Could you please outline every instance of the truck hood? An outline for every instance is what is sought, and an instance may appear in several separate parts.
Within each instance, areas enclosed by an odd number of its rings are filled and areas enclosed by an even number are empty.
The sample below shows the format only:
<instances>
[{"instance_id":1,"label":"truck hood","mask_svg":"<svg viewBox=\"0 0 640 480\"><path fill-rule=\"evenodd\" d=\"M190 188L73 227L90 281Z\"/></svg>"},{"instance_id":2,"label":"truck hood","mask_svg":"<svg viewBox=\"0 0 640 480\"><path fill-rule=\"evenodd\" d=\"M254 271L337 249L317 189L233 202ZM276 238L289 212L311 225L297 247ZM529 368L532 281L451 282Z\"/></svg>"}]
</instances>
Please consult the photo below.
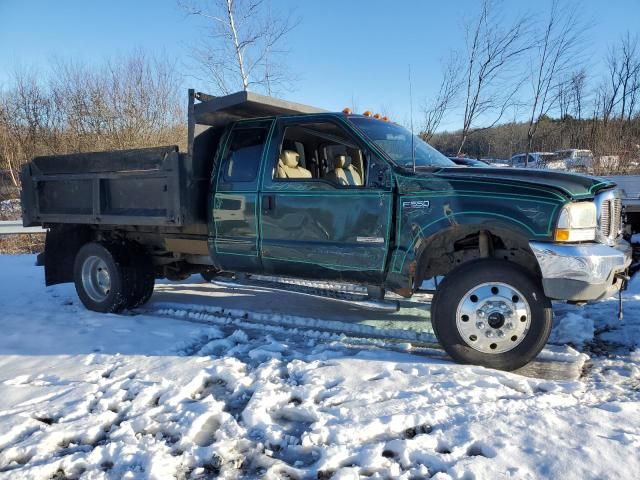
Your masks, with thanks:
<instances>
[{"instance_id":1,"label":"truck hood","mask_svg":"<svg viewBox=\"0 0 640 480\"><path fill-rule=\"evenodd\" d=\"M593 197L599 191L611 188L616 185L613 181L597 177L545 170L494 168L453 167L440 170L435 175L441 178L453 180L458 179L470 179L484 181L493 181L517 185L522 184L537 186L543 186L561 193L571 199L581 199Z\"/></svg>"}]
</instances>

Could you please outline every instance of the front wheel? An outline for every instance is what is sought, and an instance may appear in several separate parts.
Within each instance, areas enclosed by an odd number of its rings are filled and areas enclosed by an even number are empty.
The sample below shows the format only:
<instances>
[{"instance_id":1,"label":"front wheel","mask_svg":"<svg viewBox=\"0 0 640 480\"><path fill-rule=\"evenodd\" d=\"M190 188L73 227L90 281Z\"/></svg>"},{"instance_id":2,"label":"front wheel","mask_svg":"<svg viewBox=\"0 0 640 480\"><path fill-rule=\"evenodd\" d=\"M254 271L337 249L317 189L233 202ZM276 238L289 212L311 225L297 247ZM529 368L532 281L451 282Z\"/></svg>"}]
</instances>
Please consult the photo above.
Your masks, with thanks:
<instances>
[{"instance_id":1,"label":"front wheel","mask_svg":"<svg viewBox=\"0 0 640 480\"><path fill-rule=\"evenodd\" d=\"M549 337L552 325L552 308L539 283L530 273L515 264L503 260L483 259L460 266L447 275L440 285L434 297L431 309L432 324L437 338L447 353L455 360L462 363L476 364L503 370L514 370L528 363L541 351Z\"/></svg>"}]
</instances>

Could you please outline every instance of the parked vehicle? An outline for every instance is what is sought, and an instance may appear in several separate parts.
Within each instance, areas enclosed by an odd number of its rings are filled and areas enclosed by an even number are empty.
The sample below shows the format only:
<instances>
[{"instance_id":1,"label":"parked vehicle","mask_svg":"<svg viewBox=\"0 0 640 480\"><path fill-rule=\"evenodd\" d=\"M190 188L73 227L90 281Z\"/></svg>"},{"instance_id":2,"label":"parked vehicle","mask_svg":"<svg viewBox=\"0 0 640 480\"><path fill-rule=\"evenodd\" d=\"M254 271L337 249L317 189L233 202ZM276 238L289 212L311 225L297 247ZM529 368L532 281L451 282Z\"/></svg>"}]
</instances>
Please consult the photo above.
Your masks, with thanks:
<instances>
[{"instance_id":1,"label":"parked vehicle","mask_svg":"<svg viewBox=\"0 0 640 480\"><path fill-rule=\"evenodd\" d=\"M594 165L594 156L590 150L582 149L567 149L554 152L564 164L566 170L577 172L587 172L591 171Z\"/></svg>"},{"instance_id":2,"label":"parked vehicle","mask_svg":"<svg viewBox=\"0 0 640 480\"><path fill-rule=\"evenodd\" d=\"M486 168L491 166L489 163L484 161L465 157L448 157L451 161L457 165L461 166L474 167Z\"/></svg>"},{"instance_id":3,"label":"parked vehicle","mask_svg":"<svg viewBox=\"0 0 640 480\"><path fill-rule=\"evenodd\" d=\"M619 171L621 164L620 155L601 155L596 162L597 166L600 171L610 173ZM626 165L627 168L634 168L633 162L629 161Z\"/></svg>"},{"instance_id":4,"label":"parked vehicle","mask_svg":"<svg viewBox=\"0 0 640 480\"><path fill-rule=\"evenodd\" d=\"M619 175L606 177L608 180L613 181L618 185L622 202L622 205L626 219L625 224L627 228L626 234L629 236L640 233L640 175Z\"/></svg>"},{"instance_id":5,"label":"parked vehicle","mask_svg":"<svg viewBox=\"0 0 640 480\"><path fill-rule=\"evenodd\" d=\"M525 158L527 154L523 153L512 156L510 163L513 168L542 168L556 170L566 170L566 165L555 153L543 152L533 152L528 154L528 160L525 166Z\"/></svg>"},{"instance_id":6,"label":"parked vehicle","mask_svg":"<svg viewBox=\"0 0 640 480\"><path fill-rule=\"evenodd\" d=\"M509 160L490 158L484 158L480 160L486 162L493 167L502 168L510 168L511 166Z\"/></svg>"},{"instance_id":7,"label":"parked vehicle","mask_svg":"<svg viewBox=\"0 0 640 480\"><path fill-rule=\"evenodd\" d=\"M241 272L360 283L384 295L385 289L409 298L425 279L442 275L431 306L432 328L445 350L457 361L515 370L533 359L545 345L552 326L551 299L585 301L608 297L623 287L631 258L630 245L621 238L620 197L612 181L549 171L451 168L455 164L400 125L346 111L338 114L244 92L217 98L189 92L188 153L181 153L173 146L123 151L37 157L22 172L24 225L48 227L44 264L46 285L74 281L80 299L89 310L115 312L144 304L152 296L155 278L182 279L193 273Z\"/></svg>"}]
</instances>

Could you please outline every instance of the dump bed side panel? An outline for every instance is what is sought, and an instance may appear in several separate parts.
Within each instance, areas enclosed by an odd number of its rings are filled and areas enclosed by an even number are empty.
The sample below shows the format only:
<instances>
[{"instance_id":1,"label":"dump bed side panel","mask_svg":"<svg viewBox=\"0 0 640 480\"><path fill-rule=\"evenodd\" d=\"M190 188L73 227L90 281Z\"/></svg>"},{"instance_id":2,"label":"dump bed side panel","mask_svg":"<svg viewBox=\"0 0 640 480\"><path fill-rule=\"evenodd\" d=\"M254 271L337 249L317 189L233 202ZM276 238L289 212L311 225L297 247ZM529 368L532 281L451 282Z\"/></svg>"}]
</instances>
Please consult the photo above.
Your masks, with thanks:
<instances>
[{"instance_id":1,"label":"dump bed side panel","mask_svg":"<svg viewBox=\"0 0 640 480\"><path fill-rule=\"evenodd\" d=\"M190 162L190 157L179 153L176 146L145 149L40 157L36 158L23 169L23 222L25 226L57 223L123 225L180 226L200 222L191 203L192 199L201 195L183 195L182 190L187 187L186 175L191 172L183 165ZM192 189L199 189L201 185L191 185Z\"/></svg>"}]
</instances>

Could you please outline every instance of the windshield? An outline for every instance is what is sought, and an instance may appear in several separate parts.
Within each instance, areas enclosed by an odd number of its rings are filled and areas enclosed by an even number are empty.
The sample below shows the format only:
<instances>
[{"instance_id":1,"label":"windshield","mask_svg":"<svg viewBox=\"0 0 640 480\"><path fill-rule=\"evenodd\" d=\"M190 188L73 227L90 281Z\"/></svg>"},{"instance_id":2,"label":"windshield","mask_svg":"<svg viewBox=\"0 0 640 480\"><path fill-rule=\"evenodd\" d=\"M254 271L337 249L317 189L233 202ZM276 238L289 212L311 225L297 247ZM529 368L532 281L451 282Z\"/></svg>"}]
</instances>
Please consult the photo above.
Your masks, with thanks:
<instances>
[{"instance_id":1,"label":"windshield","mask_svg":"<svg viewBox=\"0 0 640 480\"><path fill-rule=\"evenodd\" d=\"M396 165L405 168L413 168L413 159L411 150L413 142L416 168L450 167L456 165L449 159L414 134L412 143L412 135L408 130L396 124L365 117L348 117L358 127L379 147L387 154Z\"/></svg>"}]
</instances>

